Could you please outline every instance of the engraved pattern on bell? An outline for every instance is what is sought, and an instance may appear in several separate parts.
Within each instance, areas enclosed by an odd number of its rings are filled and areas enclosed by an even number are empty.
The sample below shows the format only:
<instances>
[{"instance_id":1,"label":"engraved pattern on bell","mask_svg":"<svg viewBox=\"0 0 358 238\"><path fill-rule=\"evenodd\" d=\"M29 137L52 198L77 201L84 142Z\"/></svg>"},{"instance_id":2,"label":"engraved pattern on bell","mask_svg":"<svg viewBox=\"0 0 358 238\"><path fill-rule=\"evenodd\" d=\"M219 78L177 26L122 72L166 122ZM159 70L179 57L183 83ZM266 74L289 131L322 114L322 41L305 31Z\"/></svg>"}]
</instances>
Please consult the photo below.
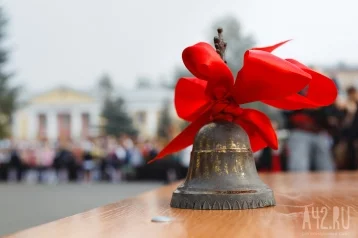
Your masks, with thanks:
<instances>
[{"instance_id":1,"label":"engraved pattern on bell","mask_svg":"<svg viewBox=\"0 0 358 238\"><path fill-rule=\"evenodd\" d=\"M171 206L177 208L202 209L246 209L270 206L275 205L275 201L272 190L262 182L258 175L255 164L248 137L245 131L238 125L228 122L216 122L205 125L197 134L194 142L187 176L185 182L177 188L172 197Z\"/></svg>"}]
</instances>

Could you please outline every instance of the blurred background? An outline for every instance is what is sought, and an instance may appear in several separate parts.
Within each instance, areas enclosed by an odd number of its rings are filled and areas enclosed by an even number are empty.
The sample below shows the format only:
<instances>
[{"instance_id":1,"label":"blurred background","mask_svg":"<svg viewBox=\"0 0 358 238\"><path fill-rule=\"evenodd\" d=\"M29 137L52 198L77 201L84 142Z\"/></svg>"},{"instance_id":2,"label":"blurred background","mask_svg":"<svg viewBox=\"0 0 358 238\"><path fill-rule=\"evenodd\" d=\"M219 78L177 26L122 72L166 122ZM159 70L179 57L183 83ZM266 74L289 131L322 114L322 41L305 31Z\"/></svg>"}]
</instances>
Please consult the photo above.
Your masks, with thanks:
<instances>
[{"instance_id":1,"label":"blurred background","mask_svg":"<svg viewBox=\"0 0 358 238\"><path fill-rule=\"evenodd\" d=\"M310 1L258 0L243 1L231 0L166 1L162 0L139 1L51 0L2 0L0 6L0 235L48 222L141 193L185 177L190 157L191 147L148 166L147 161L155 157L165 144L178 134L187 124L176 116L173 100L175 84L179 78L190 75L180 60L183 48L201 41L212 42L218 27L222 27L228 46L226 59L234 75L240 69L244 52L251 47L269 45L288 39L295 39L274 52L277 56L297 59L334 80L339 90L337 101L331 106L314 110L280 111L260 103L245 105L262 111L269 115L280 139L280 150L265 149L255 154L258 170L263 172L356 170L358 166L357 152L358 113L357 109L358 63L358 33L354 31L358 16L355 11L358 6L354 0L341 1L323 0Z\"/></svg>"}]
</instances>

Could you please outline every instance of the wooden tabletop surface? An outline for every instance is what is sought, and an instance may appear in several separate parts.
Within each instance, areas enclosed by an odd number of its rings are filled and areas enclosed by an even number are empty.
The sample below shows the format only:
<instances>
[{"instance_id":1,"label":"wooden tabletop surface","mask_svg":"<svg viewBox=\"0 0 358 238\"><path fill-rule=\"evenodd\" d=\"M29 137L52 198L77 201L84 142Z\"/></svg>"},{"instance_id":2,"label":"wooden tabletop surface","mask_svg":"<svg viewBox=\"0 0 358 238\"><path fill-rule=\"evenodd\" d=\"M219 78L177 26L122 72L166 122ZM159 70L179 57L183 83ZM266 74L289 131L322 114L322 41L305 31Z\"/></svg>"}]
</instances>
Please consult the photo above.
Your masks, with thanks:
<instances>
[{"instance_id":1,"label":"wooden tabletop surface","mask_svg":"<svg viewBox=\"0 0 358 238\"><path fill-rule=\"evenodd\" d=\"M175 209L169 206L171 194L178 185L178 183L145 193L137 197L121 201L56 221L16 233L7 237L29 238L56 237L81 237L88 238L93 237L97 238L106 237L141 237L145 238L152 237L217 237L221 238L232 237L358 237L358 173L343 172L345 173L294 173L260 174L261 178L273 189L277 203L275 207L264 208L248 210L214 211ZM163 216L173 219L168 222L160 223L152 222L152 217Z\"/></svg>"}]
</instances>

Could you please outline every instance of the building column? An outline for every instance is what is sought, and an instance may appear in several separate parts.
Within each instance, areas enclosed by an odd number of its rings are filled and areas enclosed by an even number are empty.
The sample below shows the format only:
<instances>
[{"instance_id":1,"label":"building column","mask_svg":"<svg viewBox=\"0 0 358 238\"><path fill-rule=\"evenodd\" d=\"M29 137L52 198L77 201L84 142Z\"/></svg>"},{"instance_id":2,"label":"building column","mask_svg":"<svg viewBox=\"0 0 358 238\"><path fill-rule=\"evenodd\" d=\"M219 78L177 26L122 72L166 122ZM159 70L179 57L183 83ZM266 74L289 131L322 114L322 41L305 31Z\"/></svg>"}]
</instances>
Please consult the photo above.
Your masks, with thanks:
<instances>
[{"instance_id":1,"label":"building column","mask_svg":"<svg viewBox=\"0 0 358 238\"><path fill-rule=\"evenodd\" d=\"M82 124L81 112L74 110L71 113L71 120L70 118L71 124L71 137L73 140L77 140L81 138Z\"/></svg>"},{"instance_id":2,"label":"building column","mask_svg":"<svg viewBox=\"0 0 358 238\"><path fill-rule=\"evenodd\" d=\"M29 118L28 119L28 136L27 134L28 139L33 140L37 139L39 124L36 111L34 111L30 110L28 114Z\"/></svg>"},{"instance_id":3,"label":"building column","mask_svg":"<svg viewBox=\"0 0 358 238\"><path fill-rule=\"evenodd\" d=\"M159 113L156 111L149 111L149 110L145 113L147 114L145 123L144 128L145 128L145 132L146 136L153 137L155 137L157 133L158 125L159 118L158 117Z\"/></svg>"},{"instance_id":4,"label":"building column","mask_svg":"<svg viewBox=\"0 0 358 238\"><path fill-rule=\"evenodd\" d=\"M58 124L57 115L55 111L51 111L46 114L47 125L46 132L46 136L49 140L53 141L57 141L58 137Z\"/></svg>"}]
</instances>

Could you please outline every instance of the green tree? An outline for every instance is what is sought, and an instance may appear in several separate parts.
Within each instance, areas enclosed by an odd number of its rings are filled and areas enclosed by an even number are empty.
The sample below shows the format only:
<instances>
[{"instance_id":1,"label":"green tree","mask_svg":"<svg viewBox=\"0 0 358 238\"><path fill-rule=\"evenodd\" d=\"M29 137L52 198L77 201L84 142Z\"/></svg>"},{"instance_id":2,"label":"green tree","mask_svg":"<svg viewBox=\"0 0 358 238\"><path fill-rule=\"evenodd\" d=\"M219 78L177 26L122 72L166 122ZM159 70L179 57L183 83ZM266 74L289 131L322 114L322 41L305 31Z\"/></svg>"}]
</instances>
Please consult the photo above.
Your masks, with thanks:
<instances>
[{"instance_id":1,"label":"green tree","mask_svg":"<svg viewBox=\"0 0 358 238\"><path fill-rule=\"evenodd\" d=\"M105 73L100 78L98 82L98 88L101 99L101 100L105 101L107 99L111 98L113 95L114 87L111 79L109 75Z\"/></svg>"},{"instance_id":2,"label":"green tree","mask_svg":"<svg viewBox=\"0 0 358 238\"><path fill-rule=\"evenodd\" d=\"M165 100L163 104L163 108L162 108L158 122L158 126L157 135L158 137L166 139L170 139L170 129L172 125L172 119L170 111L171 109L170 102L169 100Z\"/></svg>"},{"instance_id":3,"label":"green tree","mask_svg":"<svg viewBox=\"0 0 358 238\"><path fill-rule=\"evenodd\" d=\"M11 85L10 81L11 77L11 74L7 73L5 69L6 64L8 60L8 51L5 47L0 46L0 138L8 137L9 133L9 126L11 122L11 114L15 111L17 98L20 88L21 87ZM0 7L0 45L4 40L6 36L5 28L7 23L7 20L3 9Z\"/></svg>"},{"instance_id":4,"label":"green tree","mask_svg":"<svg viewBox=\"0 0 358 238\"><path fill-rule=\"evenodd\" d=\"M123 99L122 98L119 98L115 99L107 99L105 100L103 109L102 114L103 118L105 118L106 122L104 126L104 131L109 135L118 136L122 134L135 135L137 134L137 131L134 129L132 120L125 110L125 103Z\"/></svg>"},{"instance_id":5,"label":"green tree","mask_svg":"<svg viewBox=\"0 0 358 238\"><path fill-rule=\"evenodd\" d=\"M111 77L107 74L103 74L100 78L98 84L98 88L102 102L102 116L105 120L103 127L105 133L109 135L118 136L122 134L136 135L137 131L134 129L133 125L132 120L125 110L125 103L123 99L118 97L117 99L114 95L114 88L113 83Z\"/></svg>"}]
</instances>

